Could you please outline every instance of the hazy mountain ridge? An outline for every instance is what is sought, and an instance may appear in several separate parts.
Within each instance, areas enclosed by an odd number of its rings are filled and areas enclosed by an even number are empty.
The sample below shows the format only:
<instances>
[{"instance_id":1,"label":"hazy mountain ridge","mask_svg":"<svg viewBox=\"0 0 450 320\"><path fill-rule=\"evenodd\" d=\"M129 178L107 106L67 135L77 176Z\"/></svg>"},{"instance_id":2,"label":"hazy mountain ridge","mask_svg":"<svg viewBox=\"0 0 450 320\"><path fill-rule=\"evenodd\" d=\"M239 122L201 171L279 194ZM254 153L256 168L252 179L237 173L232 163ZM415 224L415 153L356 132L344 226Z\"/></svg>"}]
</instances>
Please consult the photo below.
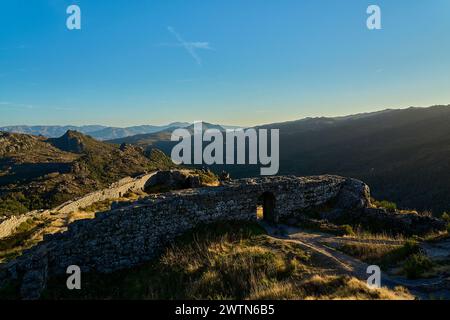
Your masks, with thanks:
<instances>
[{"instance_id":1,"label":"hazy mountain ridge","mask_svg":"<svg viewBox=\"0 0 450 320\"><path fill-rule=\"evenodd\" d=\"M101 141L117 139L123 138L136 135L149 134L167 130L186 127L190 125L190 123L184 122L175 122L165 125L145 125L125 127L124 128L118 127L113 127L98 125L74 126L70 125L64 126L28 126L24 125L0 127L0 131L16 133L28 134L38 136L43 136L49 138L56 138L60 137L70 130L79 132L85 134L87 134L96 139ZM225 128L236 128L236 126L222 126Z\"/></svg>"},{"instance_id":2,"label":"hazy mountain ridge","mask_svg":"<svg viewBox=\"0 0 450 320\"><path fill-rule=\"evenodd\" d=\"M171 141L171 136L173 132L178 127L170 127L166 129L158 132L138 135L116 139L110 140L106 142L116 144L120 144L124 143L136 145L144 148L145 149L150 149L154 147L162 150L168 154L170 154L170 150L175 143ZM223 126L206 122L202 122L202 130L212 129L216 129L224 132L227 128L233 128L229 126ZM192 135L194 132L194 124L189 124L191 125L185 127Z\"/></svg>"},{"instance_id":3,"label":"hazy mountain ridge","mask_svg":"<svg viewBox=\"0 0 450 320\"><path fill-rule=\"evenodd\" d=\"M0 131L33 135L38 136L43 136L48 138L52 138L59 137L66 133L68 130L72 130L80 132L86 134L102 130L106 128L105 126L97 125L75 126L70 125L64 126L36 126L18 125L16 126L8 126L0 127Z\"/></svg>"}]
</instances>

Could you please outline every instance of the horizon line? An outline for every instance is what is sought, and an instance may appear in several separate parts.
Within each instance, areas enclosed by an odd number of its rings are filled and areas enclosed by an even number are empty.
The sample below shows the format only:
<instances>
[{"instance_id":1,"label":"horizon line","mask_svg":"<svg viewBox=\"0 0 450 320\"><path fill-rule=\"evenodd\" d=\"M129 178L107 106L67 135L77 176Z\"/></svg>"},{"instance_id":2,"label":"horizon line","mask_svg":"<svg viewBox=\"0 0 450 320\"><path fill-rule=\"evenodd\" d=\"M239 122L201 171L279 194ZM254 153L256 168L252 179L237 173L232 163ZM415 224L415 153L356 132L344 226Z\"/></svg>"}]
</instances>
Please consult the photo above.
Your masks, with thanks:
<instances>
[{"instance_id":1,"label":"horizon line","mask_svg":"<svg viewBox=\"0 0 450 320\"><path fill-rule=\"evenodd\" d=\"M122 126L111 125L96 123L75 125L77 124L12 124L0 125L1 128L10 127L36 127L40 126L47 127L70 127L68 126L76 127L99 126L106 128L111 128L124 129L132 127L149 126L162 127L177 123L185 123L192 124L196 122L200 122L225 126L246 128L263 126L276 123L282 123L298 121L309 119L332 118L336 119L341 118L389 111L413 109L426 109L436 107L450 107L450 104L435 104L427 106L412 106L392 108L392 107L377 109L373 110L347 114L329 115L318 115L306 116L267 123L254 124L245 126L234 124L221 124L221 122L216 120L211 121L207 120L187 121L180 120L174 121L170 121L163 123L153 124L155 123L133 124Z\"/></svg>"}]
</instances>

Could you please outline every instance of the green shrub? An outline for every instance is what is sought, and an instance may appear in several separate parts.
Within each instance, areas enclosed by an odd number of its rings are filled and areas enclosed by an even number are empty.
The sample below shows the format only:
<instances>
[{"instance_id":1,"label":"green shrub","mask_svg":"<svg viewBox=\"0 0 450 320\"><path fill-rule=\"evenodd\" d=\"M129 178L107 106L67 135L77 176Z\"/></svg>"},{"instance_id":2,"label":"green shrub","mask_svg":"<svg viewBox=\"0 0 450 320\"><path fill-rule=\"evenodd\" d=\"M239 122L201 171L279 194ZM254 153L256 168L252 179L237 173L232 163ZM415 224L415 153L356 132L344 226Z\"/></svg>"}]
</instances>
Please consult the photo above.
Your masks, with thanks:
<instances>
[{"instance_id":1,"label":"green shrub","mask_svg":"<svg viewBox=\"0 0 450 320\"><path fill-rule=\"evenodd\" d=\"M433 268L433 264L431 260L425 255L421 253L417 253L409 257L406 261L403 267L403 271L409 279L416 279L421 277L425 272L429 271Z\"/></svg>"},{"instance_id":2,"label":"green shrub","mask_svg":"<svg viewBox=\"0 0 450 320\"><path fill-rule=\"evenodd\" d=\"M121 199L107 199L105 200L99 201L92 203L92 204L85 207L81 208L82 211L87 212L99 212L111 210L113 201L117 201Z\"/></svg>"},{"instance_id":3,"label":"green shrub","mask_svg":"<svg viewBox=\"0 0 450 320\"><path fill-rule=\"evenodd\" d=\"M398 248L393 250L380 259L379 264L382 268L386 268L393 265L397 264L402 261L408 258L412 255L420 253L420 247L417 241L411 240L407 240L402 246Z\"/></svg>"},{"instance_id":4,"label":"green shrub","mask_svg":"<svg viewBox=\"0 0 450 320\"><path fill-rule=\"evenodd\" d=\"M444 212L441 217L441 219L449 223L450 223L450 214L446 212Z\"/></svg>"},{"instance_id":5,"label":"green shrub","mask_svg":"<svg viewBox=\"0 0 450 320\"><path fill-rule=\"evenodd\" d=\"M373 200L372 203L378 208L383 208L389 210L397 210L397 205L393 202L392 202L385 200L381 201Z\"/></svg>"},{"instance_id":6,"label":"green shrub","mask_svg":"<svg viewBox=\"0 0 450 320\"><path fill-rule=\"evenodd\" d=\"M1 200L0 198L0 215L4 215L9 216L9 215L26 213L28 211L29 211L27 207L17 200L9 199Z\"/></svg>"},{"instance_id":7,"label":"green shrub","mask_svg":"<svg viewBox=\"0 0 450 320\"><path fill-rule=\"evenodd\" d=\"M203 184L213 184L218 182L219 180L217 176L212 171L208 170L196 170L194 171L197 175L198 174L200 181Z\"/></svg>"},{"instance_id":8,"label":"green shrub","mask_svg":"<svg viewBox=\"0 0 450 320\"><path fill-rule=\"evenodd\" d=\"M348 225L344 225L342 226L341 227L343 231L344 231L345 235L354 236L356 234L355 231L354 231L352 226Z\"/></svg>"},{"instance_id":9,"label":"green shrub","mask_svg":"<svg viewBox=\"0 0 450 320\"><path fill-rule=\"evenodd\" d=\"M31 218L26 221L21 223L16 229L13 234L0 240L0 256L3 256L4 251L10 250L17 247L24 245L24 244L36 230L37 225Z\"/></svg>"}]
</instances>

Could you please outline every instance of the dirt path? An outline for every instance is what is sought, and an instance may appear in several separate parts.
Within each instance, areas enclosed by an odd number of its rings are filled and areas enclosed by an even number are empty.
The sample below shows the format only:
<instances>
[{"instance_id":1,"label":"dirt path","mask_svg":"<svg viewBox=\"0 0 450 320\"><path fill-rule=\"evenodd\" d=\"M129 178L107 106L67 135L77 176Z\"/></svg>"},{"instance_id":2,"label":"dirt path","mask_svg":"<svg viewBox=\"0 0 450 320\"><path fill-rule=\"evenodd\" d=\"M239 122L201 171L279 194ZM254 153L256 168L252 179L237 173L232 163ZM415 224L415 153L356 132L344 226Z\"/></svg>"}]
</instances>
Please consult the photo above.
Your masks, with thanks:
<instances>
[{"instance_id":1,"label":"dirt path","mask_svg":"<svg viewBox=\"0 0 450 320\"><path fill-rule=\"evenodd\" d=\"M262 226L265 228L269 235L275 238L294 242L299 244L306 249L314 252L329 260L334 265L336 265L339 271L355 277L362 281L366 281L370 275L367 272L368 264L337 250L343 243L366 243L370 241L370 243L401 244L401 241L393 240L366 240L338 237L324 233L307 231L300 228L283 225L280 225L275 227L262 222ZM402 286L408 288L413 295L420 299L428 299L434 296L450 299L450 290L441 288L442 284L445 279L439 278L411 280L396 276L391 276L382 271L382 285L391 289L397 286ZM449 253L447 246L443 248L428 247L428 251L438 254ZM450 247L450 242L447 243Z\"/></svg>"}]
</instances>

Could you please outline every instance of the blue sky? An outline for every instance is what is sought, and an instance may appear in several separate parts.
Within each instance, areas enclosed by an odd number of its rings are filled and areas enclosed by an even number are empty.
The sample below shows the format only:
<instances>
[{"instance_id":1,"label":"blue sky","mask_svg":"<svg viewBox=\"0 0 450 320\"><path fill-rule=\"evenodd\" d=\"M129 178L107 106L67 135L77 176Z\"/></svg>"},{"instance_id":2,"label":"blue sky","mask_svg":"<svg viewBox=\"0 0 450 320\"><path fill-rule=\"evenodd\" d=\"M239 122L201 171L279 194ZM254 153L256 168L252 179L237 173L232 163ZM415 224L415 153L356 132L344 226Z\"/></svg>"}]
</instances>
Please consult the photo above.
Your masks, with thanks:
<instances>
[{"instance_id":1,"label":"blue sky","mask_svg":"<svg viewBox=\"0 0 450 320\"><path fill-rule=\"evenodd\" d=\"M111 0L2 0L0 6L0 125L27 124L99 124L121 126L200 120L225 124L248 125L297 119L309 116L335 116L382 109L450 103L450 0L398 0L394 1L336 0ZM69 31L66 27L66 8L71 4L79 4L82 12L82 31ZM366 28L366 9L369 4L378 4L382 11L382 30L370 31ZM177 36L197 47L194 56L181 46Z\"/></svg>"}]
</instances>

